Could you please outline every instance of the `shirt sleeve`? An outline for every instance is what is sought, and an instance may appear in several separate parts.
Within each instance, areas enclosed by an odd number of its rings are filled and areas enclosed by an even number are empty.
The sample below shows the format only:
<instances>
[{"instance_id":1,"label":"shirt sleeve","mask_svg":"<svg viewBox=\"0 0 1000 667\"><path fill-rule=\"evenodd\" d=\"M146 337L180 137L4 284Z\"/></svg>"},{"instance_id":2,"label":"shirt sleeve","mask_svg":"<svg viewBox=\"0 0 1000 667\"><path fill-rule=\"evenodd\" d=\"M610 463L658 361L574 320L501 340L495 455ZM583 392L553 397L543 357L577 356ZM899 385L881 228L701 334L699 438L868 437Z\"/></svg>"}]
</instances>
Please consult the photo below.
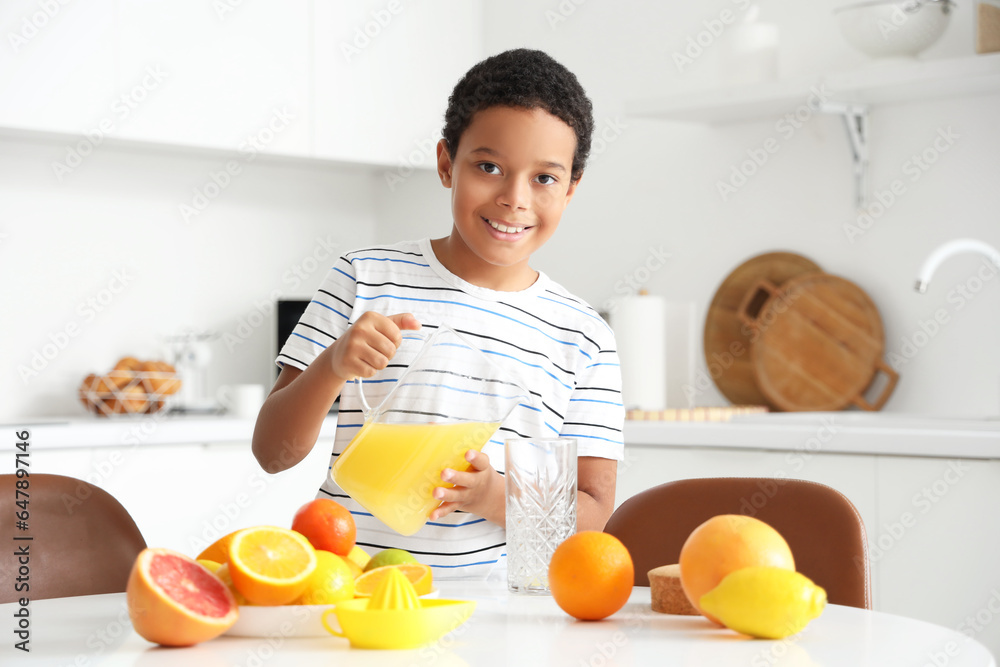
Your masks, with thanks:
<instances>
[{"instance_id":1,"label":"shirt sleeve","mask_svg":"<svg viewBox=\"0 0 1000 667\"><path fill-rule=\"evenodd\" d=\"M576 386L570 399L561 434L561 436L577 438L577 456L589 456L619 460L624 460L624 449L623 430L625 415L621 391L621 377L619 359L613 344L602 348L578 376Z\"/></svg>"},{"instance_id":2,"label":"shirt sleeve","mask_svg":"<svg viewBox=\"0 0 1000 667\"><path fill-rule=\"evenodd\" d=\"M318 355L344 333L350 324L357 291L357 279L354 267L350 260L343 256L338 259L309 303L289 337L285 342L276 360L279 366L289 365L304 371Z\"/></svg>"}]
</instances>

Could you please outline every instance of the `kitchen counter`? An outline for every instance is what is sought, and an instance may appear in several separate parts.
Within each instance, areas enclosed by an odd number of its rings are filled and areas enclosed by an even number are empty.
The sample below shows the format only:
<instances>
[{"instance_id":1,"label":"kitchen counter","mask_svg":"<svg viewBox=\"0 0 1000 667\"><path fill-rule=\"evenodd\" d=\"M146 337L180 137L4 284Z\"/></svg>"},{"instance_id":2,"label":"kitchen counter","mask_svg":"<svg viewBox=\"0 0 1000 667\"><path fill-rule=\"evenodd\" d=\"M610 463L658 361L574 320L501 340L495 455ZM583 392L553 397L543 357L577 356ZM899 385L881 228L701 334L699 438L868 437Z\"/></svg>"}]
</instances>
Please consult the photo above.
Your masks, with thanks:
<instances>
[{"instance_id":1,"label":"kitchen counter","mask_svg":"<svg viewBox=\"0 0 1000 667\"><path fill-rule=\"evenodd\" d=\"M727 422L674 422L628 421L625 427L625 440L628 445L678 447L725 448L789 451L822 451L829 454L857 454L930 457L1000 459L1000 419L963 419L887 413L849 412L773 413L738 416Z\"/></svg>"},{"instance_id":2,"label":"kitchen counter","mask_svg":"<svg viewBox=\"0 0 1000 667\"><path fill-rule=\"evenodd\" d=\"M625 441L629 446L723 448L784 451L821 451L828 453L960 458L1000 459L1000 420L944 418L888 413L835 412L831 413L774 413L738 416L727 422L681 422L627 421L625 427ZM252 438L254 420L223 416L149 416L105 419L80 417L3 424L6 431L30 430L32 446L37 449L66 449L143 444L187 444L247 442ZM336 415L332 414L325 419L319 438L332 439L336 428ZM12 450L16 439L9 437L0 442L0 450Z\"/></svg>"},{"instance_id":3,"label":"kitchen counter","mask_svg":"<svg viewBox=\"0 0 1000 667\"><path fill-rule=\"evenodd\" d=\"M62 419L30 420L22 423L10 422L1 425L5 432L29 430L31 434L31 446L36 449L71 449L108 446L120 447L141 444L158 445L250 442L256 420L223 415L153 415L108 418L92 417L74 417ZM325 419L319 438L333 439L337 421L335 412ZM0 451L13 449L16 441L9 436L0 443Z\"/></svg>"}]
</instances>

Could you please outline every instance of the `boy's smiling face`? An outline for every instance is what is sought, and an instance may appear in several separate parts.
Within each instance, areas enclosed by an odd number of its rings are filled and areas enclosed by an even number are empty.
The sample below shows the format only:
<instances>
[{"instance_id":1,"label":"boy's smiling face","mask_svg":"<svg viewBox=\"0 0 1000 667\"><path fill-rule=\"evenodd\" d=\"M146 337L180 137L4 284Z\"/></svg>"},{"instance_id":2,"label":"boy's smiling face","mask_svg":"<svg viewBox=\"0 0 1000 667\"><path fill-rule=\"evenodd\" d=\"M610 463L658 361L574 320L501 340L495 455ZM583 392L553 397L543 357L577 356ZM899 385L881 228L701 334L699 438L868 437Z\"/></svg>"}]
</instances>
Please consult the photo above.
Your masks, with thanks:
<instances>
[{"instance_id":1,"label":"boy's smiling face","mask_svg":"<svg viewBox=\"0 0 1000 667\"><path fill-rule=\"evenodd\" d=\"M461 137L453 161L442 140L438 146L438 171L443 185L452 189L453 230L450 237L432 243L438 259L451 271L468 282L495 290L514 291L527 288L538 276L528 265L528 260L556 231L563 212L575 192L576 184L570 178L577 138L573 129L560 119L541 109L527 109L499 106L477 111Z\"/></svg>"}]
</instances>

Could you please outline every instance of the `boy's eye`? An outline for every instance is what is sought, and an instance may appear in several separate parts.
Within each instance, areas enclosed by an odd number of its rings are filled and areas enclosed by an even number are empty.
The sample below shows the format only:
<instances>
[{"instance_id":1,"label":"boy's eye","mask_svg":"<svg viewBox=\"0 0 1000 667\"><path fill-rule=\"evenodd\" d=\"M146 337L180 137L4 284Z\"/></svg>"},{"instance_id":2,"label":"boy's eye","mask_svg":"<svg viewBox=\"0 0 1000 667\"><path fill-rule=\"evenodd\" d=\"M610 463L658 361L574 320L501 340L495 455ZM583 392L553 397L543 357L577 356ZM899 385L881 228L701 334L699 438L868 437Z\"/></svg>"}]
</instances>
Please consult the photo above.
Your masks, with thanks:
<instances>
[{"instance_id":1,"label":"boy's eye","mask_svg":"<svg viewBox=\"0 0 1000 667\"><path fill-rule=\"evenodd\" d=\"M488 174L497 174L500 172L499 168L496 164L492 163L485 162L478 165L481 170Z\"/></svg>"},{"instance_id":2,"label":"boy's eye","mask_svg":"<svg viewBox=\"0 0 1000 667\"><path fill-rule=\"evenodd\" d=\"M553 176L546 174L542 174L535 178L540 184L545 185L549 185L554 184L558 181Z\"/></svg>"}]
</instances>

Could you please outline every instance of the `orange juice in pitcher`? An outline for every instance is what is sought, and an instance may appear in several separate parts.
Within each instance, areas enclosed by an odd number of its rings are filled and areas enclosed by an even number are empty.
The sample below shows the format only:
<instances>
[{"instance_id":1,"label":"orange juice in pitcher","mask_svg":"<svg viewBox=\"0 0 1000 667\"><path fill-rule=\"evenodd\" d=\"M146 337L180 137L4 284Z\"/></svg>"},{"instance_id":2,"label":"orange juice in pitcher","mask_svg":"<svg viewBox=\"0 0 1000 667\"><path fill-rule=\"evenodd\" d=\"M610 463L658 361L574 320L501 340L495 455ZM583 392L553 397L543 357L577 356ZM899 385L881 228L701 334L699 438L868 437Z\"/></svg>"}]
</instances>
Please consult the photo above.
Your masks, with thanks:
<instances>
[{"instance_id":1,"label":"orange juice in pitcher","mask_svg":"<svg viewBox=\"0 0 1000 667\"><path fill-rule=\"evenodd\" d=\"M530 402L530 393L507 371L499 367L481 351L452 329L442 326L425 340L419 352L384 400L374 409L369 407L361 390L360 397L365 409L364 424L337 459L331 471L332 478L346 493L389 527L403 535L412 535L426 523L428 517L441 503L433 497L434 488L454 486L441 480L440 474L446 467L465 472L471 465L463 458L469 449L480 451L510 412L520 404Z\"/></svg>"},{"instance_id":2,"label":"orange juice in pitcher","mask_svg":"<svg viewBox=\"0 0 1000 667\"><path fill-rule=\"evenodd\" d=\"M338 459L334 467L335 478L346 493L360 502L374 515L402 535L413 535L426 521L428 516L441 502L433 497L434 488L454 486L440 479L440 472L446 468L464 471L470 467L464 456L469 449L480 451L500 423L469 422L409 424L380 423L374 422L364 425Z\"/></svg>"}]
</instances>

